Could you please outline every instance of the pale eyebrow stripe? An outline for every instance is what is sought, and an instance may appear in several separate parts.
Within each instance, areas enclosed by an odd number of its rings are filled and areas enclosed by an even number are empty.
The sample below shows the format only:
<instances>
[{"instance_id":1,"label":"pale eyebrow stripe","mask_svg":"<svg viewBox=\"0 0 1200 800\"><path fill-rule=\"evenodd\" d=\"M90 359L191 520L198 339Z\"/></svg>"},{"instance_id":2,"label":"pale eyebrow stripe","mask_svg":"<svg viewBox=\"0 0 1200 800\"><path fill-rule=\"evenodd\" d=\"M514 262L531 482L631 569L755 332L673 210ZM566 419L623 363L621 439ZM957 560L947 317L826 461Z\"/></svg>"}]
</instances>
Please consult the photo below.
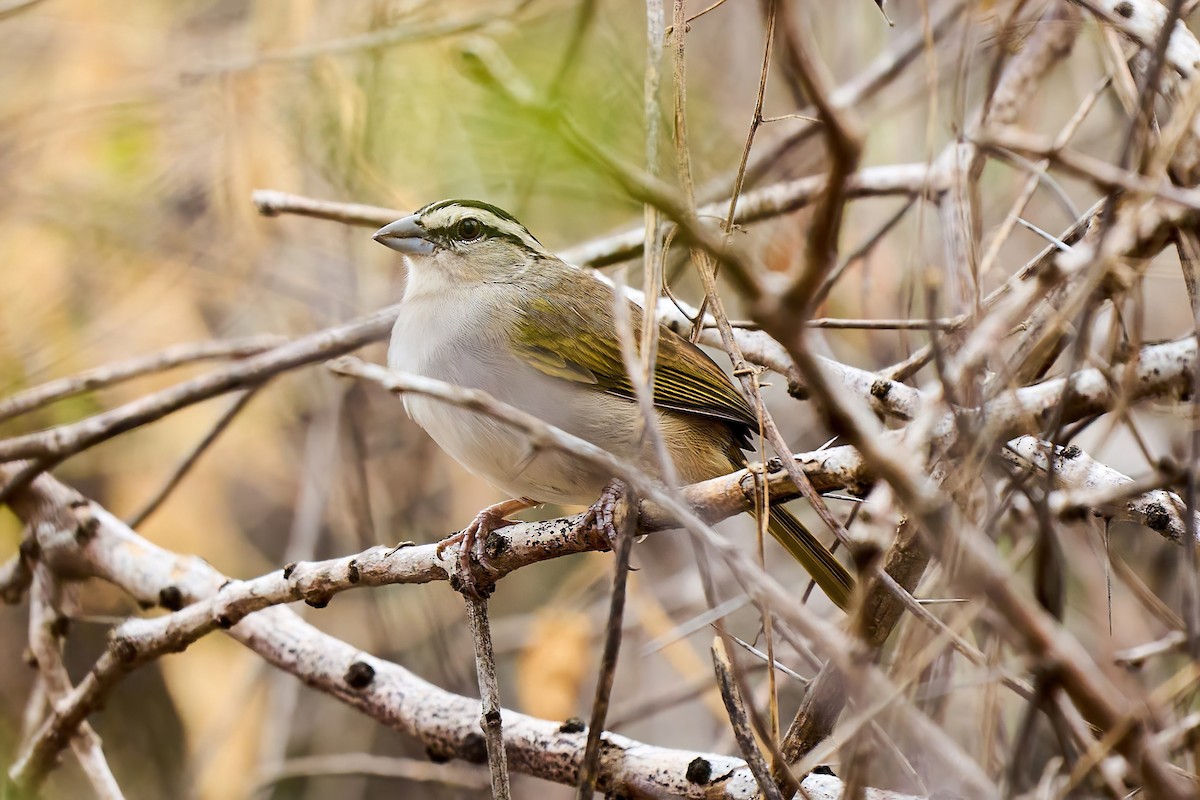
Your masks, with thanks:
<instances>
[{"instance_id":1,"label":"pale eyebrow stripe","mask_svg":"<svg viewBox=\"0 0 1200 800\"><path fill-rule=\"evenodd\" d=\"M452 201L444 201L429 211L421 211L422 222L426 229L444 237L448 236L451 228L464 218L475 218L493 235L509 240L539 254L548 255L548 252L527 229L518 222L482 206Z\"/></svg>"}]
</instances>

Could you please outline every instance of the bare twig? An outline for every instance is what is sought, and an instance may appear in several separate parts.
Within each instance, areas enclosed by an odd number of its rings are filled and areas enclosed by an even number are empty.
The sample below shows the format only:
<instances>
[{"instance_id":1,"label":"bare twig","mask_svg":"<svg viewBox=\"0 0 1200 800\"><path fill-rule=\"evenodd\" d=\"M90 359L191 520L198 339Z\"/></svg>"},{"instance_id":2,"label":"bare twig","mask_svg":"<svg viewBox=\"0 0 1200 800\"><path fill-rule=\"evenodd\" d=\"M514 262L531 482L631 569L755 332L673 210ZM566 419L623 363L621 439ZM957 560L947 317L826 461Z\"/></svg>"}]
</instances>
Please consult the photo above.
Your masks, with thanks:
<instances>
[{"instance_id":1,"label":"bare twig","mask_svg":"<svg viewBox=\"0 0 1200 800\"><path fill-rule=\"evenodd\" d=\"M61 655L61 642L65 619L59 616L54 606L54 577L47 567L40 565L36 569L31 595L30 614L30 647L46 691L51 710L67 698L72 689L69 677ZM103 752L100 739L91 725L84 720L70 738L71 747L90 782L95 796L101 800L123 800L124 796L111 771Z\"/></svg>"},{"instance_id":2,"label":"bare twig","mask_svg":"<svg viewBox=\"0 0 1200 800\"><path fill-rule=\"evenodd\" d=\"M493 798L508 800L510 793L507 759L502 730L502 716L494 653L487 610L487 600L483 598L467 598L467 612L475 648L476 669L482 704L480 726L484 732Z\"/></svg>"},{"instance_id":3,"label":"bare twig","mask_svg":"<svg viewBox=\"0 0 1200 800\"><path fill-rule=\"evenodd\" d=\"M226 359L240 359L259 354L286 343L286 337L265 335L240 339L176 345L148 356L135 358L89 370L74 376L49 382L0 400L0 422L76 394L105 388L124 381L202 361Z\"/></svg>"},{"instance_id":4,"label":"bare twig","mask_svg":"<svg viewBox=\"0 0 1200 800\"><path fill-rule=\"evenodd\" d=\"M381 227L404 216L407 212L394 209L351 203L324 201L274 190L261 189L253 191L252 200L260 214L271 217L283 214L293 214L366 227Z\"/></svg>"},{"instance_id":5,"label":"bare twig","mask_svg":"<svg viewBox=\"0 0 1200 800\"><path fill-rule=\"evenodd\" d=\"M513 17L526 7L532 0L520 0L514 4L457 20L443 20L422 24L407 24L348 37L272 51L191 71L186 74L190 79L224 75L253 69L263 65L282 64L311 60L318 57L344 55L464 34L478 30L495 22Z\"/></svg>"},{"instance_id":6,"label":"bare twig","mask_svg":"<svg viewBox=\"0 0 1200 800\"><path fill-rule=\"evenodd\" d=\"M45 0L7 0L0 5L0 21L11 17L33 8Z\"/></svg>"},{"instance_id":7,"label":"bare twig","mask_svg":"<svg viewBox=\"0 0 1200 800\"><path fill-rule=\"evenodd\" d=\"M296 214L366 227L380 227L405 215L405 211L357 204L319 200L272 190L257 190L254 195L255 204L264 215ZM736 197L733 221L738 225L746 225L780 216L805 207L822 194L827 182L826 176L821 175L776 183ZM895 164L866 168L847 177L846 194L851 198L916 195L939 190L925 164ZM581 266L602 267L636 258L644 251L644 228L631 228L563 251L559 254L566 262ZM723 218L735 197L700 206L696 213L701 218Z\"/></svg>"},{"instance_id":8,"label":"bare twig","mask_svg":"<svg viewBox=\"0 0 1200 800\"><path fill-rule=\"evenodd\" d=\"M36 433L0 440L0 460L7 461L32 458L43 459L56 463L102 441L162 418L177 410L227 392L256 386L285 371L338 356L386 336L395 320L395 308L387 308L336 327L310 334L245 359L222 369L137 400L85 420Z\"/></svg>"},{"instance_id":9,"label":"bare twig","mask_svg":"<svg viewBox=\"0 0 1200 800\"><path fill-rule=\"evenodd\" d=\"M292 778L339 775L364 775L456 787L473 790L489 789L490 785L487 773L476 766L461 764L433 764L426 761L407 758L393 758L365 753L344 753L340 754L291 758L276 769L259 777L258 787L265 788Z\"/></svg>"},{"instance_id":10,"label":"bare twig","mask_svg":"<svg viewBox=\"0 0 1200 800\"><path fill-rule=\"evenodd\" d=\"M1134 491L1135 495L1122 505L1117 517L1144 525L1179 543L1187 542L1187 528L1195 529L1195 521L1189 526L1184 512L1185 504L1177 494L1161 489L1144 491L1129 477L1095 460L1077 446L1055 447L1032 436L1023 436L1008 442L1004 453L1011 453L1041 470L1048 470L1059 483L1079 490L1083 493L1072 498L1063 497L1050 505L1061 506L1067 514L1078 508L1103 509L1101 498L1105 493ZM1049 452L1053 452L1053 466L1049 459Z\"/></svg>"},{"instance_id":11,"label":"bare twig","mask_svg":"<svg viewBox=\"0 0 1200 800\"><path fill-rule=\"evenodd\" d=\"M254 396L257 390L253 388L240 392L205 435L179 463L157 492L136 512L128 519L127 524L132 528L137 528L159 508L203 455Z\"/></svg>"},{"instance_id":12,"label":"bare twig","mask_svg":"<svg viewBox=\"0 0 1200 800\"><path fill-rule=\"evenodd\" d=\"M714 638L711 648L712 659L722 699L725 705L732 728L740 750L756 780L766 800L783 800L784 796L771 776L771 772L754 738L746 711L723 640L719 636Z\"/></svg>"},{"instance_id":13,"label":"bare twig","mask_svg":"<svg viewBox=\"0 0 1200 800\"><path fill-rule=\"evenodd\" d=\"M593 796L599 768L603 732L606 726L622 637L629 562L637 533L636 520L629 511L631 502L630 489L626 488L625 493L619 502L613 523L618 535L615 551L614 573L602 655L588 728L588 732L577 787L577 799L588 800Z\"/></svg>"}]
</instances>

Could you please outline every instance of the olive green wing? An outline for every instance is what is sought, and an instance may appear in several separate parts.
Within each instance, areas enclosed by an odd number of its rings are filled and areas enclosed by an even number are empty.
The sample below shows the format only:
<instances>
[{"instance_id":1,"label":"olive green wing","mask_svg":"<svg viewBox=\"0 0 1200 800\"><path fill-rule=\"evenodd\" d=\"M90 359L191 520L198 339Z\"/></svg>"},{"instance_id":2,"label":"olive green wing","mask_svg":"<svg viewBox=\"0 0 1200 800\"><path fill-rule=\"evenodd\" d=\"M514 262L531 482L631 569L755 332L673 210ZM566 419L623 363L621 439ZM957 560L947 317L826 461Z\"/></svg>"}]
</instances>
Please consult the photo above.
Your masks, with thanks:
<instances>
[{"instance_id":1,"label":"olive green wing","mask_svg":"<svg viewBox=\"0 0 1200 800\"><path fill-rule=\"evenodd\" d=\"M543 373L632 400L637 396L621 359L612 308L612 292L606 285L586 276L569 290L546 293L527 299L520 308L513 345L515 354ZM696 346L666 327L660 327L660 338L655 366L653 400L658 407L727 421L757 428L757 416L718 365ZM629 302L634 330L641 331L641 309Z\"/></svg>"}]
</instances>

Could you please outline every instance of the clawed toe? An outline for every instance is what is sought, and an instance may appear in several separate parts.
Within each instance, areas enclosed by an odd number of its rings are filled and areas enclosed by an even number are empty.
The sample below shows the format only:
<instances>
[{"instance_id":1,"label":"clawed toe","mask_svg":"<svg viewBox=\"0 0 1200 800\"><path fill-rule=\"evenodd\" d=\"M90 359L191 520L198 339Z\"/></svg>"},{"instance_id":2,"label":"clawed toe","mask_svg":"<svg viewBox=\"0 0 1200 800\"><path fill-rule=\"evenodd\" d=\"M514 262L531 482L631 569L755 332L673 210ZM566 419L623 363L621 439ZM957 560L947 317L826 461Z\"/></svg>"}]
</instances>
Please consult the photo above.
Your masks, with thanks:
<instances>
[{"instance_id":1,"label":"clawed toe","mask_svg":"<svg viewBox=\"0 0 1200 800\"><path fill-rule=\"evenodd\" d=\"M445 549L458 546L457 568L451 579L451 587L474 599L483 599L489 595L493 587L491 579L484 572L487 568L486 559L480 554L475 553L478 541L504 522L481 512L467 528L442 540L437 546L436 551L440 558Z\"/></svg>"},{"instance_id":2,"label":"clawed toe","mask_svg":"<svg viewBox=\"0 0 1200 800\"><path fill-rule=\"evenodd\" d=\"M436 552L439 558L447 548L459 546L456 572L451 577L451 587L473 599L485 599L494 588L494 581L490 574L491 566L487 557L479 547L494 530L515 523L505 517L509 514L533 506L534 502L526 498L518 498L493 505L479 512L471 523L461 531L445 538L437 545Z\"/></svg>"},{"instance_id":3,"label":"clawed toe","mask_svg":"<svg viewBox=\"0 0 1200 800\"><path fill-rule=\"evenodd\" d=\"M577 527L577 531L582 532L591 529L603 535L611 551L616 549L618 534L616 522L616 510L624 494L624 485L619 481L615 480L606 485L597 501L593 504L585 514Z\"/></svg>"}]
</instances>

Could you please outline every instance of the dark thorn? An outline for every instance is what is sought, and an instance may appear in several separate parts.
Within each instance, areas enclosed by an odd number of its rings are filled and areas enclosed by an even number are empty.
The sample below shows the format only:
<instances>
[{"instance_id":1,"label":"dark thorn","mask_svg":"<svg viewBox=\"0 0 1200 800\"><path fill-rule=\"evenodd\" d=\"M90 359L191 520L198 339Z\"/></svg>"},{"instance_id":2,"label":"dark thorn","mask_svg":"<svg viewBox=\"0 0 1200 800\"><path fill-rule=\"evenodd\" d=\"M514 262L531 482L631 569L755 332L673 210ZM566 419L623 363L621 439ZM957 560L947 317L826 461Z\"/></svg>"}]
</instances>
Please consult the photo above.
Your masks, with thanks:
<instances>
[{"instance_id":1,"label":"dark thorn","mask_svg":"<svg viewBox=\"0 0 1200 800\"><path fill-rule=\"evenodd\" d=\"M375 675L375 670L368 663L357 661L350 665L344 677L345 682L352 688L358 690L364 689L373 682Z\"/></svg>"},{"instance_id":2,"label":"dark thorn","mask_svg":"<svg viewBox=\"0 0 1200 800\"><path fill-rule=\"evenodd\" d=\"M347 569L347 578L350 583L355 584L361 580L361 574L356 560L351 560Z\"/></svg>"},{"instance_id":3,"label":"dark thorn","mask_svg":"<svg viewBox=\"0 0 1200 800\"><path fill-rule=\"evenodd\" d=\"M702 786L707 785L711 779L712 775L712 765L706 758L700 757L696 757L689 764L685 774L687 780L691 783Z\"/></svg>"},{"instance_id":4,"label":"dark thorn","mask_svg":"<svg viewBox=\"0 0 1200 800\"><path fill-rule=\"evenodd\" d=\"M312 608L321 609L327 607L331 598L329 595L316 595L304 598L304 602Z\"/></svg>"},{"instance_id":5,"label":"dark thorn","mask_svg":"<svg viewBox=\"0 0 1200 800\"><path fill-rule=\"evenodd\" d=\"M1146 515L1146 526L1160 533L1170 528L1171 516L1165 509L1157 505L1148 508Z\"/></svg>"},{"instance_id":6,"label":"dark thorn","mask_svg":"<svg viewBox=\"0 0 1200 800\"><path fill-rule=\"evenodd\" d=\"M171 585L160 590L158 597L158 604L162 607L170 611L177 611L184 607L184 599L181 591L177 586Z\"/></svg>"},{"instance_id":7,"label":"dark thorn","mask_svg":"<svg viewBox=\"0 0 1200 800\"><path fill-rule=\"evenodd\" d=\"M75 533L76 542L85 543L95 536L99 528L99 520L90 514L80 520Z\"/></svg>"},{"instance_id":8,"label":"dark thorn","mask_svg":"<svg viewBox=\"0 0 1200 800\"><path fill-rule=\"evenodd\" d=\"M811 774L832 776L836 777L836 775L832 768L827 765L817 765L811 772Z\"/></svg>"},{"instance_id":9,"label":"dark thorn","mask_svg":"<svg viewBox=\"0 0 1200 800\"><path fill-rule=\"evenodd\" d=\"M571 717L564 721L557 730L561 733L570 734L582 733L588 728L584 720L578 717Z\"/></svg>"},{"instance_id":10,"label":"dark thorn","mask_svg":"<svg viewBox=\"0 0 1200 800\"><path fill-rule=\"evenodd\" d=\"M296 562L289 562L283 569L283 576L285 580L289 579L298 565Z\"/></svg>"},{"instance_id":11,"label":"dark thorn","mask_svg":"<svg viewBox=\"0 0 1200 800\"><path fill-rule=\"evenodd\" d=\"M214 619L218 627L224 630L230 629L235 623L227 614L220 614Z\"/></svg>"}]
</instances>

